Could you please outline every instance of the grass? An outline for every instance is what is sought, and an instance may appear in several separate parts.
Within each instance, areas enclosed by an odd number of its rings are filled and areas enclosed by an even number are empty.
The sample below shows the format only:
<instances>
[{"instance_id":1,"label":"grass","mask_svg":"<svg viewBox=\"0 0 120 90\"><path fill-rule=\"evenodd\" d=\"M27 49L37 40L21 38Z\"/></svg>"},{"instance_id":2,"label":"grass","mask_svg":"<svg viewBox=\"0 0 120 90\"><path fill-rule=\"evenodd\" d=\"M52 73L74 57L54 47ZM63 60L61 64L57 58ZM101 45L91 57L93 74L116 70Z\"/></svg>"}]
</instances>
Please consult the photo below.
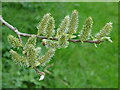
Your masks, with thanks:
<instances>
[{"instance_id":1,"label":"grass","mask_svg":"<svg viewBox=\"0 0 120 90\"><path fill-rule=\"evenodd\" d=\"M11 47L7 41L7 36L10 34L16 35L10 30L7 27L3 26L2 31L2 66L3 70L2 75L2 84L3 88L57 88L109 88L117 88L118 86L118 9L118 4L116 3L85 3L81 2L73 3L75 2L67 3L69 2L61 3L44 2L40 3L2 3L2 14L5 20L6 20L11 24L19 29L19 31L29 33L37 33L37 31L36 27L38 23L41 19L44 14L50 12L55 19L56 24L55 27L56 30L61 21L66 15L71 14L72 10L76 9L79 13L79 24L78 33L81 29L85 19L89 16L93 17L94 22L93 27L93 35L99 31L105 24L106 23L110 21L113 22L113 31L112 31L110 36L113 41L113 43L105 42L98 45L98 48L95 48L93 44L83 43L85 44L77 43L70 43L69 47L65 49L61 49L56 51L55 55L51 61L50 60L49 64L54 63L54 66L48 69L52 72L52 76L47 74L44 80L42 81L38 81L39 77L36 72L32 69L28 69L17 65L11 60L10 56L9 51ZM26 38L23 37L23 40L26 41ZM41 70L43 69L39 67L37 67Z\"/></svg>"}]
</instances>

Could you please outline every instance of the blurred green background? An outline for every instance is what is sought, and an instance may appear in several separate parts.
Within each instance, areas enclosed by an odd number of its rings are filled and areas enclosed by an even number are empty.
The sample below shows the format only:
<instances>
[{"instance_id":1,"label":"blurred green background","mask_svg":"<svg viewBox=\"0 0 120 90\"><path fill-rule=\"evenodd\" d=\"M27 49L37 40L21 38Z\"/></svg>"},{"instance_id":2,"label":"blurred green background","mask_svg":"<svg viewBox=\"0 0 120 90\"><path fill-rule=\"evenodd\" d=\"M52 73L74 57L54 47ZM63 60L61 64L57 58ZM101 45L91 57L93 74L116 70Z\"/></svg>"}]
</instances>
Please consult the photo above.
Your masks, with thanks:
<instances>
[{"instance_id":1,"label":"blurred green background","mask_svg":"<svg viewBox=\"0 0 120 90\"><path fill-rule=\"evenodd\" d=\"M65 49L63 49L57 50L55 55L52 59L47 65L54 63L53 64L55 65L48 69L52 74L53 75L46 74L46 78L42 81L38 81L39 77L37 73L32 69L25 68L18 65L13 62L10 57L9 51L11 47L7 40L7 36L10 34L16 36L14 32L13 32L9 29L3 25L2 32L2 71L3 69L2 78L2 84L3 88L37 88L114 88L118 87L118 3L97 3L89 2L91 3L78 2L74 3L74 2L55 3L49 2L23 3L25 2L17 3L11 3L5 2L7 3L2 3L2 14L4 19L14 26L18 28L20 32L31 33L29 34L35 33L33 34L37 33L37 31L36 27L43 16L43 15L47 13L51 13L54 18L56 23L55 28L56 30L64 16L71 14L71 13L74 9L78 10L79 14L79 24L78 33L81 29L85 19L89 16L93 17L94 22L93 27L93 35L97 33L106 23L110 21L113 22L113 30L110 35L110 36L113 41L113 43L107 42L102 43L97 47L99 48L95 48L93 44L85 43L84 44L78 43L70 43L69 47ZM38 40L38 45L42 47L43 47L43 52L45 48L41 45L40 40ZM22 37L23 41L26 42L27 36L26 38ZM38 67L39 70L43 70L43 67Z\"/></svg>"}]
</instances>

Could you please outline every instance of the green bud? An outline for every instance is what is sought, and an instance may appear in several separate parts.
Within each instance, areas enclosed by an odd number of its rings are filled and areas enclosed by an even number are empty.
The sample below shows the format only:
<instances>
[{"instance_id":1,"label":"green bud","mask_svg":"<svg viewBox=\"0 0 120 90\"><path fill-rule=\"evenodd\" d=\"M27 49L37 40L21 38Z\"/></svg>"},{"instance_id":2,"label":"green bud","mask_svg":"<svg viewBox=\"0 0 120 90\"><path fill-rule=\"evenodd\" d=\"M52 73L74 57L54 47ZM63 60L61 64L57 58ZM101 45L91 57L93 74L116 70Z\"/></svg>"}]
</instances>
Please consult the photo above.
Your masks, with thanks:
<instances>
[{"instance_id":1,"label":"green bud","mask_svg":"<svg viewBox=\"0 0 120 90\"><path fill-rule=\"evenodd\" d=\"M86 40L90 37L91 33L92 25L93 25L93 21L91 17L88 17L85 21L84 26L83 24L82 32L81 30L79 37L80 35L80 40L82 41Z\"/></svg>"},{"instance_id":2,"label":"green bud","mask_svg":"<svg viewBox=\"0 0 120 90\"><path fill-rule=\"evenodd\" d=\"M13 46L12 47L16 48L17 47L22 47L22 43L18 40L19 39L11 35L8 35L8 39L9 43Z\"/></svg>"},{"instance_id":3,"label":"green bud","mask_svg":"<svg viewBox=\"0 0 120 90\"><path fill-rule=\"evenodd\" d=\"M104 37L105 37L110 34L112 27L112 23L110 22L106 24L102 29L103 30L99 30L101 31L95 35L95 37L97 40L101 40L103 36Z\"/></svg>"},{"instance_id":4,"label":"green bud","mask_svg":"<svg viewBox=\"0 0 120 90\"><path fill-rule=\"evenodd\" d=\"M74 10L72 13L71 17L70 18L70 22L68 32L68 34L71 34L76 33L78 26L78 14L77 10Z\"/></svg>"},{"instance_id":5,"label":"green bud","mask_svg":"<svg viewBox=\"0 0 120 90\"><path fill-rule=\"evenodd\" d=\"M45 39L44 38L42 42L46 45L45 46L48 48L59 48L59 44L58 41L54 41Z\"/></svg>"},{"instance_id":6,"label":"green bud","mask_svg":"<svg viewBox=\"0 0 120 90\"><path fill-rule=\"evenodd\" d=\"M67 33L70 20L69 21L69 16L66 16L62 22L61 23L58 29L57 28L57 33L56 37L58 38L62 36L63 34Z\"/></svg>"}]
</instances>

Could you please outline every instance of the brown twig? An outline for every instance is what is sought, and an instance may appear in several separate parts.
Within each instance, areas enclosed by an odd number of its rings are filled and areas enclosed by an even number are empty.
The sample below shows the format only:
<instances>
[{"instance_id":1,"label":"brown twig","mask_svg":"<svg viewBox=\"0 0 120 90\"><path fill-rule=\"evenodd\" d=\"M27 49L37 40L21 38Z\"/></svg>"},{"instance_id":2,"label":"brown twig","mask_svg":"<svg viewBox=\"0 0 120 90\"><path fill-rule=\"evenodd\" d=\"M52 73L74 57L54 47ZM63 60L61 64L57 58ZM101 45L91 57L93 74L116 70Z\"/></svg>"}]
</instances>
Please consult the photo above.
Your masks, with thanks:
<instances>
[{"instance_id":1,"label":"brown twig","mask_svg":"<svg viewBox=\"0 0 120 90\"><path fill-rule=\"evenodd\" d=\"M48 72L48 68L52 67L54 64L53 63L49 65L44 68L44 72L45 72L51 75L52 74L49 70Z\"/></svg>"},{"instance_id":2,"label":"brown twig","mask_svg":"<svg viewBox=\"0 0 120 90\"><path fill-rule=\"evenodd\" d=\"M10 29L16 33L20 41L22 42L20 35L21 36L31 37L33 35L31 34L23 33L19 32L19 30L11 25L2 18L2 16L0 16L0 20L2 23L2 24L6 26ZM82 42L89 43L94 43L98 44L102 42L103 41L97 40L95 41L91 40L87 40ZM81 42L81 40L77 39L78 40L72 39L67 40L74 43ZM43 39L47 39L48 38L44 36L40 36L36 35L37 38ZM52 40L59 40L56 38L49 38Z\"/></svg>"},{"instance_id":3,"label":"brown twig","mask_svg":"<svg viewBox=\"0 0 120 90\"><path fill-rule=\"evenodd\" d=\"M10 29L14 31L17 35L20 42L22 42L22 40L20 34L20 33L17 28L14 27L5 21L2 17L3 16L0 16L0 20L2 23L2 24L6 26Z\"/></svg>"},{"instance_id":4,"label":"brown twig","mask_svg":"<svg viewBox=\"0 0 120 90\"><path fill-rule=\"evenodd\" d=\"M40 71L35 67L32 68L40 75L45 75L45 73Z\"/></svg>"}]
</instances>

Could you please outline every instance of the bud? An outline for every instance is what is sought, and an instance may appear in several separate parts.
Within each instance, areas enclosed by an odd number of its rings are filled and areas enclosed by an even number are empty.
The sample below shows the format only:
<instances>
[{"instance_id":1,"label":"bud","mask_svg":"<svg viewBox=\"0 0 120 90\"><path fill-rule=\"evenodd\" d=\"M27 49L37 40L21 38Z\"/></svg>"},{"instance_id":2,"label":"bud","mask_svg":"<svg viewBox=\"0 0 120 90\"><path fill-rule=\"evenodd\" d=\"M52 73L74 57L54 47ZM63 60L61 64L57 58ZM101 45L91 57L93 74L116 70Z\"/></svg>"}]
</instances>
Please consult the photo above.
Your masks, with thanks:
<instances>
[{"instance_id":1,"label":"bud","mask_svg":"<svg viewBox=\"0 0 120 90\"><path fill-rule=\"evenodd\" d=\"M44 80L45 75L41 75L39 81Z\"/></svg>"},{"instance_id":2,"label":"bud","mask_svg":"<svg viewBox=\"0 0 120 90\"><path fill-rule=\"evenodd\" d=\"M48 48L59 48L59 44L58 41L55 41L44 39L43 38L42 43L44 43L44 45Z\"/></svg>"},{"instance_id":3,"label":"bud","mask_svg":"<svg viewBox=\"0 0 120 90\"><path fill-rule=\"evenodd\" d=\"M90 37L92 25L93 25L93 21L91 17L89 17L86 19L81 32L80 33L80 40L82 41L86 40Z\"/></svg>"},{"instance_id":4,"label":"bud","mask_svg":"<svg viewBox=\"0 0 120 90\"><path fill-rule=\"evenodd\" d=\"M70 22L68 32L68 34L71 34L76 33L78 26L78 14L77 10L74 10L72 13L71 17L70 18Z\"/></svg>"},{"instance_id":5,"label":"bud","mask_svg":"<svg viewBox=\"0 0 120 90\"><path fill-rule=\"evenodd\" d=\"M110 34L112 27L112 23L110 22L106 24L102 29L103 30L99 30L101 31L95 35L95 38L98 40L102 39L102 37L104 37Z\"/></svg>"},{"instance_id":6,"label":"bud","mask_svg":"<svg viewBox=\"0 0 120 90\"><path fill-rule=\"evenodd\" d=\"M15 37L11 35L8 35L8 39L9 43L13 46L12 47L16 48L17 47L22 47L22 43Z\"/></svg>"},{"instance_id":7,"label":"bud","mask_svg":"<svg viewBox=\"0 0 120 90\"><path fill-rule=\"evenodd\" d=\"M62 22L61 23L58 29L57 28L57 33L56 37L58 38L62 36L63 34L67 33L70 20L69 21L69 16L66 16Z\"/></svg>"},{"instance_id":8,"label":"bud","mask_svg":"<svg viewBox=\"0 0 120 90\"><path fill-rule=\"evenodd\" d=\"M50 13L48 13L44 15L41 21L37 27L38 31L38 35L42 35L40 34L45 35L46 33L46 28L49 20L51 16L50 17Z\"/></svg>"}]
</instances>

